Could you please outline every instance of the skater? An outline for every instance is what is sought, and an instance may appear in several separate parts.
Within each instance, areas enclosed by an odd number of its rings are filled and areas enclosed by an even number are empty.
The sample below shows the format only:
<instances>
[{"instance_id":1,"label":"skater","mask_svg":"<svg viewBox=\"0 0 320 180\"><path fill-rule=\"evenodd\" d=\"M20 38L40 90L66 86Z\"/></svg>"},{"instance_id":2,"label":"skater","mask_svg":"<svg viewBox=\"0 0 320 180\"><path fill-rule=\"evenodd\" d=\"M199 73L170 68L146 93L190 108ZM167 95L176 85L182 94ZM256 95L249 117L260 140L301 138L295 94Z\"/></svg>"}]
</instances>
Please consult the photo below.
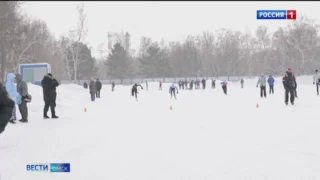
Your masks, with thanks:
<instances>
[{"instance_id":1,"label":"skater","mask_svg":"<svg viewBox=\"0 0 320 180\"><path fill-rule=\"evenodd\" d=\"M162 90L162 81L159 81L159 90Z\"/></svg>"},{"instance_id":2,"label":"skater","mask_svg":"<svg viewBox=\"0 0 320 180\"><path fill-rule=\"evenodd\" d=\"M15 103L16 104L18 104L17 100L18 96L17 89L14 83L15 78L15 74L11 73L8 73L7 76L6 86L5 87L7 92L10 97ZM9 121L10 123L15 124L16 118L16 107L15 105L12 112L12 116Z\"/></svg>"},{"instance_id":3,"label":"skater","mask_svg":"<svg viewBox=\"0 0 320 180\"><path fill-rule=\"evenodd\" d=\"M267 82L266 78L262 72L257 83L257 87L256 85L257 88L260 83L260 94L261 98L265 97L266 99L266 80Z\"/></svg>"},{"instance_id":4,"label":"skater","mask_svg":"<svg viewBox=\"0 0 320 180\"><path fill-rule=\"evenodd\" d=\"M298 98L297 93L297 84L295 80L294 87L294 92L295 98Z\"/></svg>"},{"instance_id":5,"label":"skater","mask_svg":"<svg viewBox=\"0 0 320 180\"><path fill-rule=\"evenodd\" d=\"M295 95L296 78L295 77L293 73L291 68L288 68L288 69L283 78L283 83L285 90L285 104L288 105L289 97L289 93L290 95L290 101L292 105L294 105Z\"/></svg>"},{"instance_id":6,"label":"skater","mask_svg":"<svg viewBox=\"0 0 320 180\"><path fill-rule=\"evenodd\" d=\"M227 83L228 85L227 81L223 81L222 83L221 81L222 88L225 95L227 95Z\"/></svg>"},{"instance_id":7,"label":"skater","mask_svg":"<svg viewBox=\"0 0 320 180\"><path fill-rule=\"evenodd\" d=\"M183 80L182 82L181 80L181 84L183 91L184 89L185 85Z\"/></svg>"},{"instance_id":8,"label":"skater","mask_svg":"<svg viewBox=\"0 0 320 180\"><path fill-rule=\"evenodd\" d=\"M319 97L319 92L320 78L320 74L318 74L318 70L315 70L315 73L313 77L313 85L316 85L317 94Z\"/></svg>"},{"instance_id":9,"label":"skater","mask_svg":"<svg viewBox=\"0 0 320 180\"><path fill-rule=\"evenodd\" d=\"M132 96L133 96L137 99L135 100L139 100L137 98L138 90L138 86L142 87L140 88L143 89L143 88L140 84L138 85L139 84L134 84L132 88Z\"/></svg>"},{"instance_id":10,"label":"skater","mask_svg":"<svg viewBox=\"0 0 320 180\"><path fill-rule=\"evenodd\" d=\"M216 86L215 82L217 81L212 79L212 89L215 89L215 84Z\"/></svg>"},{"instance_id":11,"label":"skater","mask_svg":"<svg viewBox=\"0 0 320 180\"><path fill-rule=\"evenodd\" d=\"M275 81L273 77L271 76L273 75L269 75L268 81L269 87L269 94L274 94L274 83Z\"/></svg>"},{"instance_id":12,"label":"skater","mask_svg":"<svg viewBox=\"0 0 320 180\"><path fill-rule=\"evenodd\" d=\"M100 98L100 92L102 88L102 84L98 78L97 79L95 85L96 83L96 98Z\"/></svg>"},{"instance_id":13,"label":"skater","mask_svg":"<svg viewBox=\"0 0 320 180\"><path fill-rule=\"evenodd\" d=\"M181 90L182 87L181 80L178 81L179 90Z\"/></svg>"},{"instance_id":14,"label":"skater","mask_svg":"<svg viewBox=\"0 0 320 180\"><path fill-rule=\"evenodd\" d=\"M83 86L86 90L88 87L88 85L86 81L85 81L83 85Z\"/></svg>"},{"instance_id":15,"label":"skater","mask_svg":"<svg viewBox=\"0 0 320 180\"><path fill-rule=\"evenodd\" d=\"M189 90L191 90L193 89L194 82L195 81L191 80L190 84L189 87L190 85Z\"/></svg>"},{"instance_id":16,"label":"skater","mask_svg":"<svg viewBox=\"0 0 320 180\"><path fill-rule=\"evenodd\" d=\"M3 85L0 82L0 134L4 132L5 128L7 125L10 119L11 117L12 119L12 114L15 104L15 102L13 101Z\"/></svg>"},{"instance_id":17,"label":"skater","mask_svg":"<svg viewBox=\"0 0 320 180\"><path fill-rule=\"evenodd\" d=\"M144 81L146 82L146 91L148 91L148 81Z\"/></svg>"},{"instance_id":18,"label":"skater","mask_svg":"<svg viewBox=\"0 0 320 180\"><path fill-rule=\"evenodd\" d=\"M93 78L91 78L89 85L89 92L91 96L91 101L94 102L95 100L95 96L97 91L95 82Z\"/></svg>"},{"instance_id":19,"label":"skater","mask_svg":"<svg viewBox=\"0 0 320 180\"><path fill-rule=\"evenodd\" d=\"M202 81L203 91L206 87L206 80L204 79L202 79Z\"/></svg>"},{"instance_id":20,"label":"skater","mask_svg":"<svg viewBox=\"0 0 320 180\"><path fill-rule=\"evenodd\" d=\"M49 118L47 114L50 106L51 113L51 117L54 119L60 118L56 115L55 109L56 105L56 95L57 97L56 89L59 85L59 82L53 77L51 73L47 73L49 74L45 75L41 82L43 90L43 96L45 104L44 106L43 115L44 119L48 119Z\"/></svg>"},{"instance_id":21,"label":"skater","mask_svg":"<svg viewBox=\"0 0 320 180\"><path fill-rule=\"evenodd\" d=\"M112 91L116 90L115 89L115 82L113 80L112 85Z\"/></svg>"},{"instance_id":22,"label":"skater","mask_svg":"<svg viewBox=\"0 0 320 180\"><path fill-rule=\"evenodd\" d=\"M200 89L200 79L198 79L197 82L197 89Z\"/></svg>"},{"instance_id":23,"label":"skater","mask_svg":"<svg viewBox=\"0 0 320 180\"><path fill-rule=\"evenodd\" d=\"M31 100L31 96L28 93L28 87L26 82L22 80L22 76L20 74L16 74L16 77L15 77L17 84L17 91L21 97L21 103L18 105L20 113L22 117L23 118L19 120L20 122L27 123L28 121L28 111L27 102L28 104Z\"/></svg>"},{"instance_id":24,"label":"skater","mask_svg":"<svg viewBox=\"0 0 320 180\"><path fill-rule=\"evenodd\" d=\"M245 87L243 86L244 84L244 79L242 78L240 82L241 84L241 88Z\"/></svg>"},{"instance_id":25,"label":"skater","mask_svg":"<svg viewBox=\"0 0 320 180\"><path fill-rule=\"evenodd\" d=\"M185 87L186 91L188 88L188 82L186 78L184 82Z\"/></svg>"},{"instance_id":26,"label":"skater","mask_svg":"<svg viewBox=\"0 0 320 180\"><path fill-rule=\"evenodd\" d=\"M174 85L176 84L172 84L170 88L169 87L169 92L171 95L171 100L173 95L174 95L174 98L177 99L176 96L176 90L178 95L178 88Z\"/></svg>"}]
</instances>

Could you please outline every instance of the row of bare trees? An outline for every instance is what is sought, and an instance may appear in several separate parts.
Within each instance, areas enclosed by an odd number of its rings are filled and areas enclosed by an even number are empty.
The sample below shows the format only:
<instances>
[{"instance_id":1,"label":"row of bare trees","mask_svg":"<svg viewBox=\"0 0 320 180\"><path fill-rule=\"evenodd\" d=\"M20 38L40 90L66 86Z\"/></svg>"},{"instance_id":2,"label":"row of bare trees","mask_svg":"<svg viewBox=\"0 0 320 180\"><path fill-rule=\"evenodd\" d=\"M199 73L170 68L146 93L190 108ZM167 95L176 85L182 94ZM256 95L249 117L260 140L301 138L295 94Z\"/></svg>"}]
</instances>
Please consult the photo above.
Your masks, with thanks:
<instances>
[{"instance_id":1,"label":"row of bare trees","mask_svg":"<svg viewBox=\"0 0 320 180\"><path fill-rule=\"evenodd\" d=\"M261 26L256 29L255 34L251 34L249 31L243 32L221 29L215 32L204 32L197 36L189 36L182 42L170 42L166 44L154 41L150 38L146 37L141 37L140 50L136 57L128 56L119 56L114 52L122 51L118 44L115 45L112 52L106 60L106 64L110 70L107 76L114 78L149 77L147 78L159 77L216 76L231 76L248 75L253 76L261 73L279 75L283 73L289 67L293 68L294 72L300 75L313 73L315 69L320 67L320 47L319 26L313 20L303 17L287 26L279 28L276 32L269 32L267 26ZM125 69L131 68L136 71L123 71L120 67L121 66ZM122 59L127 57L127 61Z\"/></svg>"},{"instance_id":2,"label":"row of bare trees","mask_svg":"<svg viewBox=\"0 0 320 180\"><path fill-rule=\"evenodd\" d=\"M222 76L257 75L263 73L276 75L281 74L290 66L299 75L313 73L320 64L320 47L319 26L313 20L303 17L293 22L288 26L279 28L276 32L270 32L266 26L259 26L253 34L248 31L242 32L224 29L213 32L206 31L196 36L188 36L183 42L158 42L149 37L142 37L137 53L129 47L123 48L120 43L114 45L110 54L99 62L91 55L91 49L84 42L87 32L87 16L82 5L77 7L78 13L77 26L57 40L48 29L46 23L40 20L31 18L21 12L20 6L22 2L16 1L0 1L0 71L0 80L4 81L7 72L18 72L18 65L24 63L33 63L46 62L52 65L52 72L57 78L65 80L82 80L98 75L101 79L114 78L166 77L211 76ZM98 51L104 52L103 44Z\"/></svg>"},{"instance_id":3,"label":"row of bare trees","mask_svg":"<svg viewBox=\"0 0 320 180\"><path fill-rule=\"evenodd\" d=\"M24 2L14 1L0 1L0 49L1 69L0 82L5 80L5 77L8 72L18 73L19 64L28 63L41 63L45 62L51 64L52 73L58 78L61 79L76 80L80 78L89 78L95 75L97 69L95 66L95 60L91 54L91 49L83 41L86 36L87 31L86 26L86 16L83 5L77 6L78 14L78 23L76 28L70 30L68 34L57 39L53 35L49 30L46 23L40 20L31 18L27 15L21 13L21 4Z\"/></svg>"}]
</instances>

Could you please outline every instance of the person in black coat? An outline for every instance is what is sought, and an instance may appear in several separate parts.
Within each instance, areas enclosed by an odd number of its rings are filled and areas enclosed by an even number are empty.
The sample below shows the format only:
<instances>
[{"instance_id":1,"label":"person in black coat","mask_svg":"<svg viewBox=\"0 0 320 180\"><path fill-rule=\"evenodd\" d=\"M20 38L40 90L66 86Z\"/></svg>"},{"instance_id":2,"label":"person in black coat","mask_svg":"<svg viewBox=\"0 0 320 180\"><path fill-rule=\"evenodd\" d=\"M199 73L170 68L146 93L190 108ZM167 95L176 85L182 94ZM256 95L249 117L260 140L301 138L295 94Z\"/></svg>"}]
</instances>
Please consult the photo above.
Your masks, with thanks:
<instances>
[{"instance_id":1,"label":"person in black coat","mask_svg":"<svg viewBox=\"0 0 320 180\"><path fill-rule=\"evenodd\" d=\"M132 93L132 97L133 96L137 99L135 100L139 100L137 98L138 91L138 87L140 86L142 90L144 88L139 84L134 84L132 88L131 95Z\"/></svg>"},{"instance_id":2,"label":"person in black coat","mask_svg":"<svg viewBox=\"0 0 320 180\"><path fill-rule=\"evenodd\" d=\"M56 95L57 97L56 89L59 85L59 82L53 77L51 73L46 74L41 82L43 90L43 95L45 103L43 115L45 119L50 118L46 115L49 109L50 106L51 113L51 117L54 119L60 118L56 115L55 109L56 105Z\"/></svg>"},{"instance_id":3,"label":"person in black coat","mask_svg":"<svg viewBox=\"0 0 320 180\"><path fill-rule=\"evenodd\" d=\"M99 79L97 79L95 83L96 83L96 98L100 98L100 92L102 88L102 85Z\"/></svg>"},{"instance_id":4,"label":"person in black coat","mask_svg":"<svg viewBox=\"0 0 320 180\"><path fill-rule=\"evenodd\" d=\"M7 125L9 121L12 116L12 114L15 104L15 102L11 99L3 85L0 82L0 134L4 132L5 128Z\"/></svg>"}]
</instances>

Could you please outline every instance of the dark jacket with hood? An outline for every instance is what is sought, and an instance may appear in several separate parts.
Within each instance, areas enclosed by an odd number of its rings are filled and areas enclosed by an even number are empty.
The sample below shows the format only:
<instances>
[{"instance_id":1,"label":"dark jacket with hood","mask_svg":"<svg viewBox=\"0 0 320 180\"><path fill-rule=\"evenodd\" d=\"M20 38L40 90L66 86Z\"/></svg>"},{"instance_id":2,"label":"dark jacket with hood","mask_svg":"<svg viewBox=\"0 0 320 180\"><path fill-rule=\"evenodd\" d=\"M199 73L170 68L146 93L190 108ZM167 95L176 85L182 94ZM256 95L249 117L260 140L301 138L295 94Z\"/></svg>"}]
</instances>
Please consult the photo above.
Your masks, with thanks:
<instances>
[{"instance_id":1,"label":"dark jacket with hood","mask_svg":"<svg viewBox=\"0 0 320 180\"><path fill-rule=\"evenodd\" d=\"M4 85L0 84L0 134L4 131L6 126L8 123L8 122L12 116L13 109L15 105L14 101L11 99L10 98L6 90L3 86Z\"/></svg>"},{"instance_id":2,"label":"dark jacket with hood","mask_svg":"<svg viewBox=\"0 0 320 180\"><path fill-rule=\"evenodd\" d=\"M26 82L22 80L22 76L20 74L16 74L17 87L17 91L20 95L22 98L23 99L27 98L28 94L28 87Z\"/></svg>"},{"instance_id":3,"label":"dark jacket with hood","mask_svg":"<svg viewBox=\"0 0 320 180\"><path fill-rule=\"evenodd\" d=\"M97 92L97 88L96 83L92 80L90 80L89 86L89 90L90 94L95 94Z\"/></svg>"},{"instance_id":4,"label":"dark jacket with hood","mask_svg":"<svg viewBox=\"0 0 320 180\"><path fill-rule=\"evenodd\" d=\"M100 91L102 88L102 84L97 78L96 83L96 87L97 91Z\"/></svg>"},{"instance_id":5,"label":"dark jacket with hood","mask_svg":"<svg viewBox=\"0 0 320 180\"><path fill-rule=\"evenodd\" d=\"M43 93L44 101L55 101L56 99L57 94L56 91L56 87L60 86L59 85L59 82L54 78L53 78L52 74L48 73L50 74L45 75L42 81L41 82L43 90Z\"/></svg>"}]
</instances>

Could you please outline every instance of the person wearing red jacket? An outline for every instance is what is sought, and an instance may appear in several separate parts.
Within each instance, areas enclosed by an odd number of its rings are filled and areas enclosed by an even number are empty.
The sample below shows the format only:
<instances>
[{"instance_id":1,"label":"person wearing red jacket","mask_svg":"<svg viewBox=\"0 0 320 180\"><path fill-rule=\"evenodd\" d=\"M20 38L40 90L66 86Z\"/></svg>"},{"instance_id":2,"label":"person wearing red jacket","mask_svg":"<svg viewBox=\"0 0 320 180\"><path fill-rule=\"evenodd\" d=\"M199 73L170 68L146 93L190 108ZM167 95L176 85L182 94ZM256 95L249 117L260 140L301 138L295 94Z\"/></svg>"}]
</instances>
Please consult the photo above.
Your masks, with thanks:
<instances>
[{"instance_id":1,"label":"person wearing red jacket","mask_svg":"<svg viewBox=\"0 0 320 180\"><path fill-rule=\"evenodd\" d=\"M283 78L283 83L285 90L285 104L288 105L289 97L289 93L290 95L290 101L292 105L294 105L295 95L295 88L297 84L296 82L296 78L294 74L292 73L292 69L290 68L289 67Z\"/></svg>"}]
</instances>

